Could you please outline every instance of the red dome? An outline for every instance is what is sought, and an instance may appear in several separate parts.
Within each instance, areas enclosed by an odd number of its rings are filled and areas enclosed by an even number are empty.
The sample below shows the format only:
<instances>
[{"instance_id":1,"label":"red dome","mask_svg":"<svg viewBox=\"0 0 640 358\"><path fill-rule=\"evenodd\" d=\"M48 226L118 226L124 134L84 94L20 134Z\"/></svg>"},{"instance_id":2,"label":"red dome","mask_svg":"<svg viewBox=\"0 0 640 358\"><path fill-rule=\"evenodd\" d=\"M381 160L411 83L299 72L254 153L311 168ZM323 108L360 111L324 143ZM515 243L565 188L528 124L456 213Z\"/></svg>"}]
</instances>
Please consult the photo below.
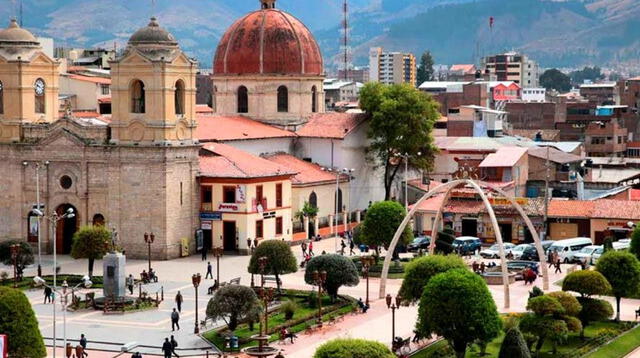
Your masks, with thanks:
<instances>
[{"instance_id":1,"label":"red dome","mask_svg":"<svg viewBox=\"0 0 640 358\"><path fill-rule=\"evenodd\" d=\"M213 68L214 74L288 74L319 75L323 74L323 62L319 47L310 31L299 20L287 13L274 9L264 9L250 13L237 21L229 28L223 36L217 48L214 60Z\"/></svg>"}]
</instances>

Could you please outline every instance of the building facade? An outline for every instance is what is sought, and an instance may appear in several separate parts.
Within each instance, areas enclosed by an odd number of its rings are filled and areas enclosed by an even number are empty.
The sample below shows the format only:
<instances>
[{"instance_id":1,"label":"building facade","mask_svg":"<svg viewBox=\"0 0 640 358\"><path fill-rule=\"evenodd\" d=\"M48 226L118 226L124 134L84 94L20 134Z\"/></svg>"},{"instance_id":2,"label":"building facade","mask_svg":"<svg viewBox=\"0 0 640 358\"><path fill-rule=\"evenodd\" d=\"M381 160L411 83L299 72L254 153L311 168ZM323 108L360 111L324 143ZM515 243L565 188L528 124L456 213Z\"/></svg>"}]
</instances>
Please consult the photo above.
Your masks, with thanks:
<instances>
[{"instance_id":1,"label":"building facade","mask_svg":"<svg viewBox=\"0 0 640 358\"><path fill-rule=\"evenodd\" d=\"M386 84L395 84L406 83L416 87L417 70L415 56L411 53L393 52L384 52L381 47L370 48L369 55L369 80Z\"/></svg>"},{"instance_id":2,"label":"building facade","mask_svg":"<svg viewBox=\"0 0 640 358\"><path fill-rule=\"evenodd\" d=\"M484 74L490 76L493 80L493 75L497 81L512 81L524 88L533 87L539 87L539 71L538 64L534 61L528 58L526 55L514 52L507 52L507 53L488 56L482 59L481 67Z\"/></svg>"}]
</instances>

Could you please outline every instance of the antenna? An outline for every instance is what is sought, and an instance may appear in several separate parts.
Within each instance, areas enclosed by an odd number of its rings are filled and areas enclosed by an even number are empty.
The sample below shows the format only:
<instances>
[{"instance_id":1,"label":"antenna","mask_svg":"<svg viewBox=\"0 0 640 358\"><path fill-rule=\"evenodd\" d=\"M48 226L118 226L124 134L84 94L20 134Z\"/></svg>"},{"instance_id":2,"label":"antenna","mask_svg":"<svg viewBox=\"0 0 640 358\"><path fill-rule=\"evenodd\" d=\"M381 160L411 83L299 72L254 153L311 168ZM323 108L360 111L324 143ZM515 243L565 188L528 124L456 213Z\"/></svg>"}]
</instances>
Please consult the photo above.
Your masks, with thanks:
<instances>
[{"instance_id":1,"label":"antenna","mask_svg":"<svg viewBox=\"0 0 640 358\"><path fill-rule=\"evenodd\" d=\"M24 1L20 0L19 17L19 23L20 27L23 27L23 2Z\"/></svg>"},{"instance_id":2,"label":"antenna","mask_svg":"<svg viewBox=\"0 0 640 358\"><path fill-rule=\"evenodd\" d=\"M151 11L152 9L152 13L151 16L155 16L157 15L156 12L156 0L151 0L152 6Z\"/></svg>"},{"instance_id":3,"label":"antenna","mask_svg":"<svg viewBox=\"0 0 640 358\"><path fill-rule=\"evenodd\" d=\"M349 77L349 47L348 40L349 32L348 9L348 4L347 0L344 0L343 7L343 22L342 20L343 34L342 45L344 53L343 54L343 62L344 74L343 76L345 81L348 81Z\"/></svg>"}]
</instances>

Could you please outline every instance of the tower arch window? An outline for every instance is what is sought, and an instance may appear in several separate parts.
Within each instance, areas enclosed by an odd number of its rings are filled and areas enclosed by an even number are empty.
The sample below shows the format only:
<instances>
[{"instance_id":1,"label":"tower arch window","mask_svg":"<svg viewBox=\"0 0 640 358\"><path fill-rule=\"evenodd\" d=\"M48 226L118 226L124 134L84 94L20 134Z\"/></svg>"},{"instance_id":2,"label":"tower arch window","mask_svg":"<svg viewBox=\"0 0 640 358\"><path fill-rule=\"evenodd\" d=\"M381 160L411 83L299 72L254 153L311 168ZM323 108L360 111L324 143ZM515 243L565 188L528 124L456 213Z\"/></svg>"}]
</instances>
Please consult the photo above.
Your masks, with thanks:
<instances>
[{"instance_id":1,"label":"tower arch window","mask_svg":"<svg viewBox=\"0 0 640 358\"><path fill-rule=\"evenodd\" d=\"M4 95L3 88L3 84L1 80L0 82L0 114L3 114L4 112L4 103L3 99Z\"/></svg>"},{"instance_id":2,"label":"tower arch window","mask_svg":"<svg viewBox=\"0 0 640 358\"><path fill-rule=\"evenodd\" d=\"M314 192L312 192L309 197L309 205L314 208L317 208L317 194Z\"/></svg>"},{"instance_id":3,"label":"tower arch window","mask_svg":"<svg viewBox=\"0 0 640 358\"><path fill-rule=\"evenodd\" d=\"M145 113L145 86L143 82L137 79L133 80L130 86L131 110L132 113Z\"/></svg>"},{"instance_id":4,"label":"tower arch window","mask_svg":"<svg viewBox=\"0 0 640 358\"><path fill-rule=\"evenodd\" d=\"M34 82L34 95L35 113L41 114L45 114L46 102L45 97L46 85L43 79L39 78Z\"/></svg>"},{"instance_id":5,"label":"tower arch window","mask_svg":"<svg viewBox=\"0 0 640 358\"><path fill-rule=\"evenodd\" d=\"M280 86L277 91L277 106L278 112L288 112L288 90L286 86Z\"/></svg>"},{"instance_id":6,"label":"tower arch window","mask_svg":"<svg viewBox=\"0 0 640 358\"><path fill-rule=\"evenodd\" d=\"M312 99L311 97L312 111L313 113L317 112L317 90L316 86L313 86L311 90L312 94L311 92Z\"/></svg>"},{"instance_id":7,"label":"tower arch window","mask_svg":"<svg viewBox=\"0 0 640 358\"><path fill-rule=\"evenodd\" d=\"M240 113L248 113L249 111L248 98L248 91L246 87L244 86L240 86L237 91L237 112Z\"/></svg>"},{"instance_id":8,"label":"tower arch window","mask_svg":"<svg viewBox=\"0 0 640 358\"><path fill-rule=\"evenodd\" d=\"M175 105L175 114L180 115L184 115L185 113L185 86L183 81L182 80L178 80L175 85L174 99Z\"/></svg>"}]
</instances>

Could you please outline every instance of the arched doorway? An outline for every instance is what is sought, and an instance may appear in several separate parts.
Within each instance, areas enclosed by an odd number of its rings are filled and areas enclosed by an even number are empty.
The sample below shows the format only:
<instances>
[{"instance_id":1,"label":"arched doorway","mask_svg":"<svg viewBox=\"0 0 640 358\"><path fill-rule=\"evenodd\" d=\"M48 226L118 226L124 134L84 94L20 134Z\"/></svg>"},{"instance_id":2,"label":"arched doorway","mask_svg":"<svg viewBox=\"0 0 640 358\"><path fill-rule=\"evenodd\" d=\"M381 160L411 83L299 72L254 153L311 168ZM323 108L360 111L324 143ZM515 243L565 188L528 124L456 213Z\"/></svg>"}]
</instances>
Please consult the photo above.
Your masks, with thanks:
<instances>
[{"instance_id":1,"label":"arched doorway","mask_svg":"<svg viewBox=\"0 0 640 358\"><path fill-rule=\"evenodd\" d=\"M77 231L78 225L78 212L76 208L70 204L61 204L56 209L56 213L60 216L64 215L69 208L72 208L75 215L71 218L62 219L58 221L56 231L56 250L57 254L69 254L71 250L72 241L74 233Z\"/></svg>"}]
</instances>

